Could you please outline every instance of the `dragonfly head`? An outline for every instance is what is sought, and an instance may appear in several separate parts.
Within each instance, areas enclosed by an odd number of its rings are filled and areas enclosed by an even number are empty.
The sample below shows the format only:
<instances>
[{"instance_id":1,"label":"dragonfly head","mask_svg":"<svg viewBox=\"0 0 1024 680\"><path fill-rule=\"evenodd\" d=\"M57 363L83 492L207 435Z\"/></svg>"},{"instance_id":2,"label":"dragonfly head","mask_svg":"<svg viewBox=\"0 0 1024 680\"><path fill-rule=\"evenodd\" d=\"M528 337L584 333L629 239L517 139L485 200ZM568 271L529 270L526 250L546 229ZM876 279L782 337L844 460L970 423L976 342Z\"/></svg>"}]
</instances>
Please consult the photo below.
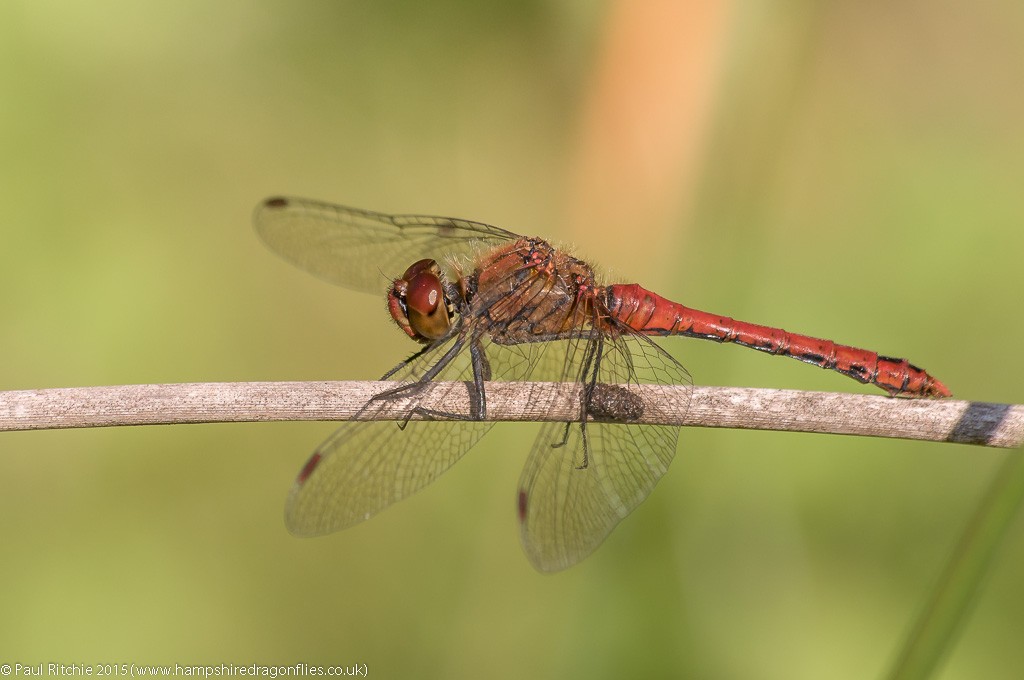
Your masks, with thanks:
<instances>
[{"instance_id":1,"label":"dragonfly head","mask_svg":"<svg viewBox=\"0 0 1024 680\"><path fill-rule=\"evenodd\" d=\"M388 308L392 317L402 330L415 340L425 343L441 338L449 331L454 313L452 303L447 293L443 274L437 262L431 259L424 259L415 263L406 270L402 277L394 281L388 293Z\"/></svg>"}]
</instances>

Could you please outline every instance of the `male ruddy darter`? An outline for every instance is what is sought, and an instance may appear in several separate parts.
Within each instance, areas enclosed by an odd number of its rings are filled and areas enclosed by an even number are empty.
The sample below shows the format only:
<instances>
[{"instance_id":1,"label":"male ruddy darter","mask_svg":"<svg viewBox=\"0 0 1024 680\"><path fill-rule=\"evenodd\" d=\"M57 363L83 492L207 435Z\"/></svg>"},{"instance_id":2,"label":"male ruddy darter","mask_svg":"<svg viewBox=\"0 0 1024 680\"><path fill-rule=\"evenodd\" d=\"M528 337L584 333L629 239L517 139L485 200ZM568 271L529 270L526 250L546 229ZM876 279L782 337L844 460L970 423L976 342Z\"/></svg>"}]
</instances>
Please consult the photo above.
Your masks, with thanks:
<instances>
[{"instance_id":1,"label":"male ruddy darter","mask_svg":"<svg viewBox=\"0 0 1024 680\"><path fill-rule=\"evenodd\" d=\"M423 348L382 376L400 383L362 407L371 413L398 397L410 399L405 421L363 421L344 424L316 450L299 474L286 504L286 526L297 535L319 535L352 526L426 486L464 455L487 430L485 381L548 380L578 384L581 407L573 422L544 424L529 455L518 487L517 504L523 547L534 567L549 573L572 566L595 550L616 525L648 496L675 456L679 427L630 423L646 406L625 388L641 383L692 385L687 370L651 340L651 336L679 335L732 343L813 364L877 386L893 397L949 397L946 386L906 360L691 309L633 284L602 285L588 264L536 237L524 237L491 225L454 218L384 214L301 199L276 197L267 200L255 211L255 229L269 247L287 260L325 280L354 290L377 293L387 289L387 306L396 324ZM415 415L442 415L418 406L417 390L434 381L473 384L475 394L471 419L437 422L410 419ZM671 408L687 409L686 397Z\"/></svg>"}]
</instances>

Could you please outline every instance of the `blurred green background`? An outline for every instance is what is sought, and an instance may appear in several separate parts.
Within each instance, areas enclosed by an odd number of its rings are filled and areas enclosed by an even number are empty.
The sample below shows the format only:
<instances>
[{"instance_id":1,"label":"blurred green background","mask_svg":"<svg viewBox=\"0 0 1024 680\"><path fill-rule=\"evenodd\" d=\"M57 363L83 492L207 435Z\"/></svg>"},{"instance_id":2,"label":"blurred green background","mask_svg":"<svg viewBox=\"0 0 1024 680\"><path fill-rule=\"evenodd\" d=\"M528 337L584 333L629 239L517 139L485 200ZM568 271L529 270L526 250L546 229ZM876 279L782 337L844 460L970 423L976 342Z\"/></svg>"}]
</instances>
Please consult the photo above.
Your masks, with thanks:
<instances>
[{"instance_id":1,"label":"blurred green background","mask_svg":"<svg viewBox=\"0 0 1024 680\"><path fill-rule=\"evenodd\" d=\"M1024 226L1024 12L1020 2L786 3L444 2L269 2L9 2L0 6L0 389L163 382L375 378L414 348L389 322L382 300L332 288L285 264L263 248L250 228L251 210L267 194L294 194L379 210L463 216L566 242L621 282L637 281L692 306L911 358L967 399L1020 403ZM295 473L332 423L152 427L0 434L0 662L366 664L374 677L535 677L866 678L882 673L1005 452L953 445L718 430L684 430L675 464L654 493L589 560L553 578L533 572L518 546L513 492L535 428L502 424L436 485L356 529L314 541L290 537L281 507ZM1016 678L1024 667L1024 524L1018 521L941 678ZM737 348L678 339L662 343L688 366L697 383L872 392L843 377Z\"/></svg>"}]
</instances>

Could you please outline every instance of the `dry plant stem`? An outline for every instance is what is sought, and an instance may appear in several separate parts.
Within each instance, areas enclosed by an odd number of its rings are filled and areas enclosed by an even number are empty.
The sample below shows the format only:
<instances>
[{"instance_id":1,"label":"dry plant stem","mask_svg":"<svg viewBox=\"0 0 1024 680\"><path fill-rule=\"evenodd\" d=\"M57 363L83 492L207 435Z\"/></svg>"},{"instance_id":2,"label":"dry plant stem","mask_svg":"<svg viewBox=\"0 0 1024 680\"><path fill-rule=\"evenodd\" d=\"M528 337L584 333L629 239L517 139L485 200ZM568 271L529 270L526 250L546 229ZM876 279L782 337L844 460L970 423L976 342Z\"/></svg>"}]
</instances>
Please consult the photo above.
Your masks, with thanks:
<instances>
[{"instance_id":1,"label":"dry plant stem","mask_svg":"<svg viewBox=\"0 0 1024 680\"><path fill-rule=\"evenodd\" d=\"M882 396L748 388L694 387L688 396L684 387L642 385L629 388L643 399L644 407L638 423L849 434L964 443L1013 448L1024 442L1024 406L950 400L905 400ZM408 402L403 398L388 400L370 415L359 408L375 395L395 387L394 382L269 382L162 384L50 389L0 392L0 431L181 423L375 419L404 419ZM566 383L492 383L486 385L488 419L498 421L567 421L579 413L578 388ZM435 412L470 414L471 387L462 383L436 383L417 392L422 407Z\"/></svg>"}]
</instances>

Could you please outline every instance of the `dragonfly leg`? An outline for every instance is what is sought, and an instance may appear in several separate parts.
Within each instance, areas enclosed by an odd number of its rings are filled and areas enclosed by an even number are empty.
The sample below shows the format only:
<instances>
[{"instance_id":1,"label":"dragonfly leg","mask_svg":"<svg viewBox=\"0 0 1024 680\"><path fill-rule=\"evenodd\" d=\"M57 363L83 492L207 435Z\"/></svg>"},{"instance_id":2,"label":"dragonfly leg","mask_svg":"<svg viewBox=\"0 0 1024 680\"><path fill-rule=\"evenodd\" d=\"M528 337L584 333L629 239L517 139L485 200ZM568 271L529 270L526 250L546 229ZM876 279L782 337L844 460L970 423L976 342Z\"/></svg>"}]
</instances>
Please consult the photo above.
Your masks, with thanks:
<instances>
[{"instance_id":1,"label":"dragonfly leg","mask_svg":"<svg viewBox=\"0 0 1024 680\"><path fill-rule=\"evenodd\" d=\"M470 402L469 414L426 408L416 405L411 408L398 426L403 429L414 416L426 419L438 419L468 421L481 421L486 419L486 403L484 383L491 378L490 366L479 335L472 335L468 339L473 376L472 384L467 384ZM397 385L374 396L370 402L412 397L432 383L461 352L467 344L466 334L460 334L453 344L435 364L414 382ZM426 352L436 347L435 343L418 352L383 376L381 380L386 380L398 374L402 369L418 359Z\"/></svg>"},{"instance_id":2,"label":"dragonfly leg","mask_svg":"<svg viewBox=\"0 0 1024 680\"><path fill-rule=\"evenodd\" d=\"M461 413L415 406L407 412L405 416L398 424L399 428L404 430L408 423L415 417L426 420L476 421L481 420L476 414L475 405L477 401L474 396L476 390L468 384L470 397L470 414ZM383 400L396 398L413 394L429 385L429 381L422 381L406 385L402 385L374 396L374 400Z\"/></svg>"},{"instance_id":3,"label":"dragonfly leg","mask_svg":"<svg viewBox=\"0 0 1024 680\"><path fill-rule=\"evenodd\" d=\"M576 423L568 422L565 424L565 428L561 440L551 445L552 448L560 448L565 446L568 442L570 427Z\"/></svg>"},{"instance_id":4,"label":"dragonfly leg","mask_svg":"<svg viewBox=\"0 0 1024 680\"><path fill-rule=\"evenodd\" d=\"M470 353L473 371L474 394L470 394L473 419L480 420L486 419L486 397L484 383L491 378L490 364L478 336L474 336L470 341Z\"/></svg>"},{"instance_id":5,"label":"dragonfly leg","mask_svg":"<svg viewBox=\"0 0 1024 680\"><path fill-rule=\"evenodd\" d=\"M376 401L384 401L413 396L428 385L458 356L465 344L465 337L461 334L452 345L435 364L426 371L416 381L398 385L373 396L367 405ZM459 420L474 420L473 415L468 416L414 406L399 424L403 430L414 415L419 415L427 418L436 417ZM388 380L443 342L452 337L449 335L425 347L386 373L380 380ZM460 331L461 323L452 329L452 333Z\"/></svg>"}]
</instances>

